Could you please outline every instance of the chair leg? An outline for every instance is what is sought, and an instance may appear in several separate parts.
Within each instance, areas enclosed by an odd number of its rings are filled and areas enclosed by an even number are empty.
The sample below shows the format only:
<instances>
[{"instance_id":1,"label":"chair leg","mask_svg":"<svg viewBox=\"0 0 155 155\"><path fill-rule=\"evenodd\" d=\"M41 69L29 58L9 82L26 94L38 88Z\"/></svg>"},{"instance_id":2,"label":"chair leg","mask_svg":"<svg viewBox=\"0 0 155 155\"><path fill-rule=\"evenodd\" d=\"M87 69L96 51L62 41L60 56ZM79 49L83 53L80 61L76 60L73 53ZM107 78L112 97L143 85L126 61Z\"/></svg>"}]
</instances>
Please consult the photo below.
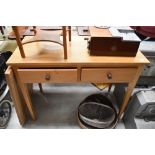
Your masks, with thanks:
<instances>
[{"instance_id":1,"label":"chair leg","mask_svg":"<svg viewBox=\"0 0 155 155\"><path fill-rule=\"evenodd\" d=\"M38 83L40 91L40 93L44 94L42 93L45 93L43 91L42 84L40 83Z\"/></svg>"},{"instance_id":2,"label":"chair leg","mask_svg":"<svg viewBox=\"0 0 155 155\"><path fill-rule=\"evenodd\" d=\"M63 26L63 40L64 54L64 59L67 59L67 43L66 36L67 38L66 30L66 26Z\"/></svg>"},{"instance_id":3,"label":"chair leg","mask_svg":"<svg viewBox=\"0 0 155 155\"><path fill-rule=\"evenodd\" d=\"M110 92L112 87L112 83L110 84L109 85L108 92Z\"/></svg>"},{"instance_id":4,"label":"chair leg","mask_svg":"<svg viewBox=\"0 0 155 155\"><path fill-rule=\"evenodd\" d=\"M71 41L71 26L68 26L69 37L69 41Z\"/></svg>"},{"instance_id":5,"label":"chair leg","mask_svg":"<svg viewBox=\"0 0 155 155\"><path fill-rule=\"evenodd\" d=\"M19 30L18 32L18 27L16 26L12 26L12 28L15 34L16 38L17 44L19 47L20 53L22 58L25 58L25 55L22 43L20 37Z\"/></svg>"},{"instance_id":6,"label":"chair leg","mask_svg":"<svg viewBox=\"0 0 155 155\"><path fill-rule=\"evenodd\" d=\"M33 26L33 29L35 36L37 32L36 30L36 26Z\"/></svg>"}]
</instances>

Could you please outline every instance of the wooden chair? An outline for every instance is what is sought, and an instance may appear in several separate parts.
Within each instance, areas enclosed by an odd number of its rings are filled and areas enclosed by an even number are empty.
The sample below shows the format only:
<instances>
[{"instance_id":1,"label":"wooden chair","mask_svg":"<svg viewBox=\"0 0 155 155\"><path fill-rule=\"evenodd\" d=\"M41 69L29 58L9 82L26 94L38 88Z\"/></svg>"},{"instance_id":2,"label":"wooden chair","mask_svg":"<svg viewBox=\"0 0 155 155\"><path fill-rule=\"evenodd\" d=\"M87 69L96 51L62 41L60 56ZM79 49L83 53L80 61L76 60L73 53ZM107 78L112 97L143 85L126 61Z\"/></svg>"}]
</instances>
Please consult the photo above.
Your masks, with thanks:
<instances>
[{"instance_id":1,"label":"wooden chair","mask_svg":"<svg viewBox=\"0 0 155 155\"><path fill-rule=\"evenodd\" d=\"M46 32L43 30L39 30L39 29L37 30L36 26L33 26L34 36L35 37L33 37L29 40L22 43L21 38L20 40L20 35L18 30L18 26L12 26L12 28L15 34L16 38L17 44L19 47L20 53L22 58L26 58L23 46L25 44L36 42L40 42L42 41L49 42L53 42L63 46L64 50L64 59L67 59L67 34L66 30L67 32L67 28L66 26L62 26L62 28L63 34L62 32L63 39L63 43L60 39L60 36L58 35L52 35L47 32ZM69 37L69 41L71 41L71 26L68 26Z\"/></svg>"},{"instance_id":2,"label":"wooden chair","mask_svg":"<svg viewBox=\"0 0 155 155\"><path fill-rule=\"evenodd\" d=\"M12 26L12 28L14 32L16 38L17 44L19 47L20 53L22 58L26 58L23 46L25 44L36 42L40 42L43 41L48 42L52 42L62 45L64 49L64 59L67 59L67 32L66 34L67 29L66 26L62 26L62 28L63 34L62 32L63 38L63 42L60 41L60 37L59 35L55 35L53 36L49 34L47 33L49 32L44 32L44 30L37 30L36 26L33 26L34 36L35 37L33 37L29 40L22 43L20 34L18 28L18 26ZM68 36L69 40L70 42L71 40L71 26L68 26L69 38ZM42 85L41 83L38 83L39 87L41 93L43 94L43 90Z\"/></svg>"}]
</instances>

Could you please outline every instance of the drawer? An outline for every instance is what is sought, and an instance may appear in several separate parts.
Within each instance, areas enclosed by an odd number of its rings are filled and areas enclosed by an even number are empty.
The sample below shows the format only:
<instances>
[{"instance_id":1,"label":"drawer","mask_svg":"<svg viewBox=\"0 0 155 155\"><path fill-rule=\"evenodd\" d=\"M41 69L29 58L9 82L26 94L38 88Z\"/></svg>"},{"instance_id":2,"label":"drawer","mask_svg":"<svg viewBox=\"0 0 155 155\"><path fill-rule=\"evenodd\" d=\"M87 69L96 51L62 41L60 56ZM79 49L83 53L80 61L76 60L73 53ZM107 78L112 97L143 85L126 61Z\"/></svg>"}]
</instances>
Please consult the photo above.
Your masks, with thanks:
<instances>
[{"instance_id":1,"label":"drawer","mask_svg":"<svg viewBox=\"0 0 155 155\"><path fill-rule=\"evenodd\" d=\"M34 82L43 83L51 83L49 82L58 83L66 83L77 82L77 69L18 69L18 74L20 78L23 83L36 83Z\"/></svg>"},{"instance_id":2,"label":"drawer","mask_svg":"<svg viewBox=\"0 0 155 155\"><path fill-rule=\"evenodd\" d=\"M134 77L136 73L137 69L135 68L85 68L83 69L82 70L81 77L81 81L84 82L94 82L98 83L96 82L113 83L117 83L122 82L120 83L130 82Z\"/></svg>"}]
</instances>

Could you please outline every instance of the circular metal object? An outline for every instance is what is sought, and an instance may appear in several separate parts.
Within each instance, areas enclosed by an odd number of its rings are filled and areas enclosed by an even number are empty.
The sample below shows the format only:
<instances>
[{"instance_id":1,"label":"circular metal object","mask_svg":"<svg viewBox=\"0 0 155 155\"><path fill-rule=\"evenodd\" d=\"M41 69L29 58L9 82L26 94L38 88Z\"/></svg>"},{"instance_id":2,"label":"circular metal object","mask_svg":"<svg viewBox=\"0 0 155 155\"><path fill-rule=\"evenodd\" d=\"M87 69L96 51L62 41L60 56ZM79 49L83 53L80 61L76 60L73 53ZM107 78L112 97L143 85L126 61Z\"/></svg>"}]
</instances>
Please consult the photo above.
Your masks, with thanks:
<instances>
[{"instance_id":1,"label":"circular metal object","mask_svg":"<svg viewBox=\"0 0 155 155\"><path fill-rule=\"evenodd\" d=\"M84 122L82 122L84 121L80 119L79 114L78 112L77 118L79 126L83 129L102 129L104 128L98 128L94 126L89 125ZM111 125L109 127L103 129L113 129L116 127L118 120L116 117L115 119Z\"/></svg>"},{"instance_id":2,"label":"circular metal object","mask_svg":"<svg viewBox=\"0 0 155 155\"><path fill-rule=\"evenodd\" d=\"M109 106L99 103L93 102L86 102L88 103L82 104L79 108L79 115L80 119L84 122L89 125L94 126L98 128L106 128L112 123L115 118L115 113L113 109Z\"/></svg>"},{"instance_id":3,"label":"circular metal object","mask_svg":"<svg viewBox=\"0 0 155 155\"><path fill-rule=\"evenodd\" d=\"M101 94L94 94L89 96L79 105L78 110L78 120L80 127L85 128L94 128L101 129L114 128L117 122L117 113L111 101L105 96Z\"/></svg>"}]
</instances>

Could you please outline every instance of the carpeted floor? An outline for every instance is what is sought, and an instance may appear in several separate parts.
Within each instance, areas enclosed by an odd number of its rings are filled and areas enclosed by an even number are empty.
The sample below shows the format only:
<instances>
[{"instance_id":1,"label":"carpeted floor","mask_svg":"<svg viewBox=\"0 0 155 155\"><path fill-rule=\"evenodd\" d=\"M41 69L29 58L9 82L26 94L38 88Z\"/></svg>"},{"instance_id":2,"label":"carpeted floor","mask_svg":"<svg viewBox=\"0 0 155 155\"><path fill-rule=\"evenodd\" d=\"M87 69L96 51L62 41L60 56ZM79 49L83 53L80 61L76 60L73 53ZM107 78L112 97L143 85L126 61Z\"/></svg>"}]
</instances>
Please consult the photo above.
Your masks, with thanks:
<instances>
[{"instance_id":1,"label":"carpeted floor","mask_svg":"<svg viewBox=\"0 0 155 155\"><path fill-rule=\"evenodd\" d=\"M25 127L21 127L18 121L14 108L13 107L13 111L11 119L8 126L9 129L20 129L18 128L27 129L49 129L54 128L65 129L69 128L70 129L76 129L80 128L77 121L77 108L81 101L86 97L91 94L100 92L97 88L90 84L85 84L81 85L77 84L78 85L68 84L70 85L62 84L53 84L49 85L45 84L43 87L45 94L44 96L39 92L38 85L36 85L35 84L33 93L32 98L33 103L38 116L37 121L31 121L31 119L23 126ZM119 122L116 127L118 129L124 129L124 124L121 122Z\"/></svg>"}]
</instances>

